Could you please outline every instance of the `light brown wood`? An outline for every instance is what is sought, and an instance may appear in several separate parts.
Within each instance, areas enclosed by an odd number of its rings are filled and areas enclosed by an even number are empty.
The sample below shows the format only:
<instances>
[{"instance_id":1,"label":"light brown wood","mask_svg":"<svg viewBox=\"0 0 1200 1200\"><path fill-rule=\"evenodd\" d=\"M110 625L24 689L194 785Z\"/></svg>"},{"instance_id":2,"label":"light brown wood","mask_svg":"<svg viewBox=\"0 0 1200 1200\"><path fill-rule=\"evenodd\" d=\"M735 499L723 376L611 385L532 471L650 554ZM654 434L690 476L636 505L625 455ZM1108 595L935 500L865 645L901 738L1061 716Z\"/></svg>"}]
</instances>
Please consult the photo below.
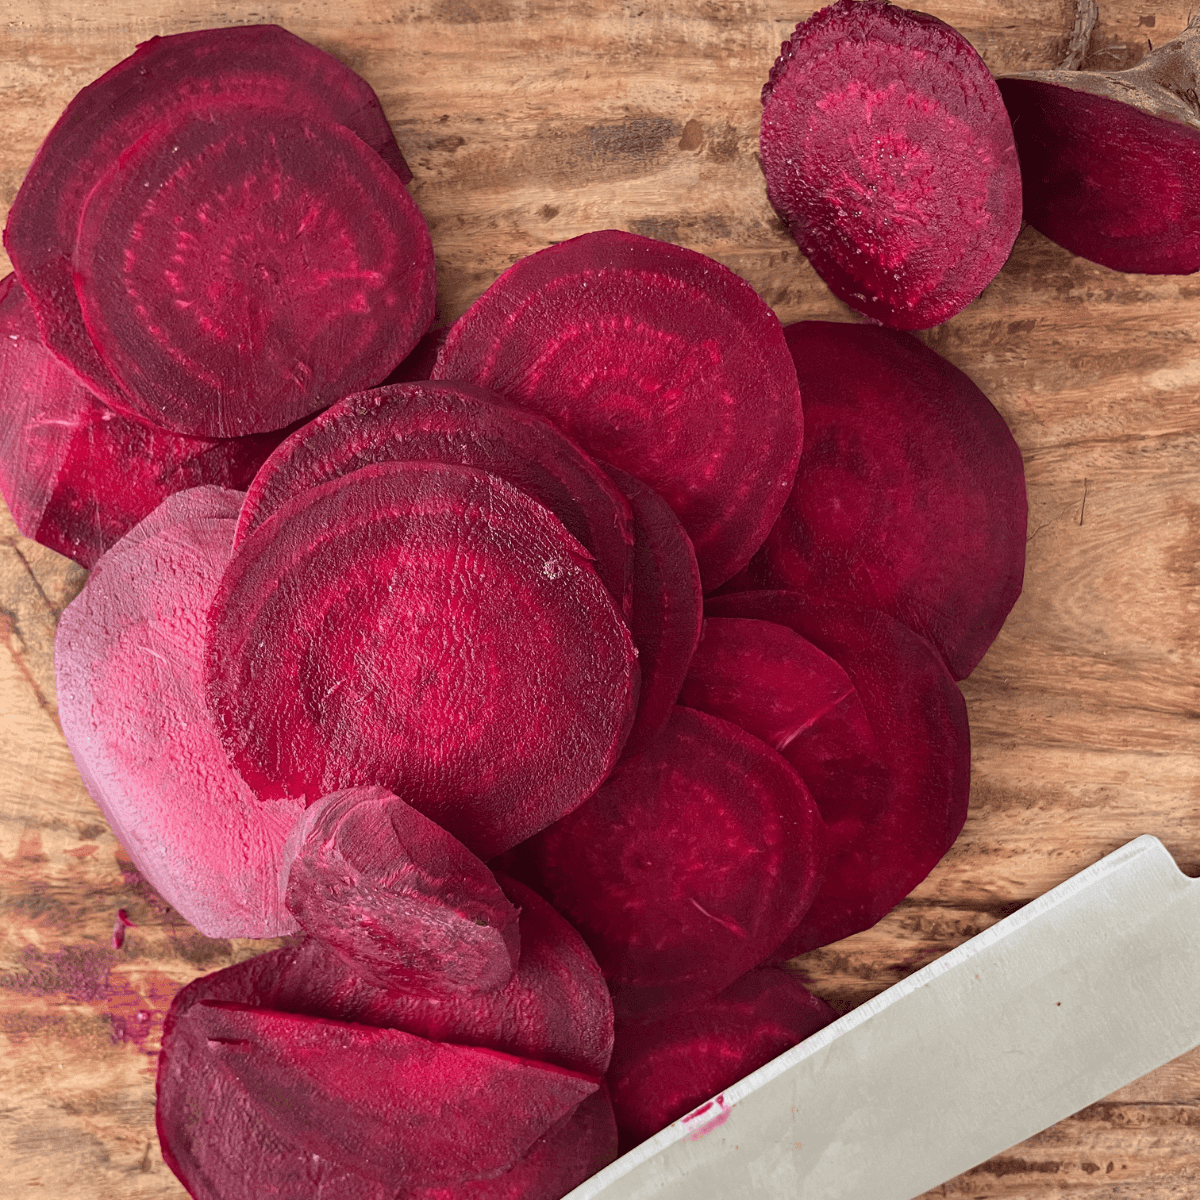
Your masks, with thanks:
<instances>
[{"instance_id":1,"label":"light brown wood","mask_svg":"<svg viewBox=\"0 0 1200 1200\"><path fill-rule=\"evenodd\" d=\"M1008 420L1025 455L1031 510L1026 591L985 662L964 685L974 733L972 811L961 839L931 877L875 929L798 959L796 969L841 1011L862 1002L1137 834L1157 833L1189 873L1200 874L1200 694L1200 284L1195 279L1124 276L1079 260L1026 229L1004 271L975 304L925 339L979 382ZM187 0L9 0L0 30L0 84L7 133L0 151L0 202L8 207L38 143L74 92L155 33L273 19L343 58L376 86L416 175L412 191L430 223L438 258L441 319L455 318L504 267L525 253L593 228L618 227L679 242L718 258L746 277L786 320L851 317L814 276L767 205L756 157L759 90L781 41L812 6L789 11L754 0L575 2L547 0L350 0L335 7L308 0L246 8ZM195 976L258 952L263 944L204 939L166 908L135 872L84 790L56 723L52 658L54 623L85 577L79 568L18 535L5 511L0 529L0 914L0 1195L80 1200L181 1197L183 1191L160 1159L153 1124L154 1049L172 992ZM1200 1195L1200 1052L1194 1052L928 1195L1035 1200L1065 1192L1075 1200L1179 1200ZM1064 58L1076 11L1070 0L949 0L923 6L963 30L995 72L1048 68ZM1185 27L1190 9L1104 2L1089 44L1087 66L1122 67ZM117 908L137 922L119 951L110 942Z\"/></svg>"}]
</instances>

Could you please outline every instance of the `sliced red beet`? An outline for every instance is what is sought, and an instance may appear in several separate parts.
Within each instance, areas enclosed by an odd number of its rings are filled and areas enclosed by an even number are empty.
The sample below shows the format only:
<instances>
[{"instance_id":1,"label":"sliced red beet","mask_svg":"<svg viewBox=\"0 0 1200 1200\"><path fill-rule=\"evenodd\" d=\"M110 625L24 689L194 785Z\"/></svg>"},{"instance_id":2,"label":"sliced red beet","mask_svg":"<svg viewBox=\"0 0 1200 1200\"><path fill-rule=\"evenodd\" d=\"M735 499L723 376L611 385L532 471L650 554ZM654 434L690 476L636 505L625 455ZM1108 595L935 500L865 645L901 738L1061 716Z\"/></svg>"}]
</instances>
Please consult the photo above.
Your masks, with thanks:
<instances>
[{"instance_id":1,"label":"sliced red beet","mask_svg":"<svg viewBox=\"0 0 1200 1200\"><path fill-rule=\"evenodd\" d=\"M851 745L832 773L820 738L792 742L786 753L803 778L811 754L818 766L814 793L829 829L830 852L822 884L802 921L775 952L775 959L787 958L870 927L897 904L930 872L959 834L967 812L970 772L969 732L964 698L934 648L885 613L817 603L790 592L759 592L710 598L707 611L715 616L771 621L788 626L839 663L853 684L874 733L874 745L860 752L867 764L879 753L887 773L855 771Z\"/></svg>"},{"instance_id":2,"label":"sliced red beet","mask_svg":"<svg viewBox=\"0 0 1200 1200\"><path fill-rule=\"evenodd\" d=\"M904 329L926 328L947 320L980 294L1006 261L1021 226L1021 181L1012 130L992 73L964 37L934 17L877 0L840 0L801 23L783 46L762 93L761 160L770 202L786 221L797 244L834 293L852 307L885 324Z\"/></svg>"},{"instance_id":3,"label":"sliced red beet","mask_svg":"<svg viewBox=\"0 0 1200 1200\"><path fill-rule=\"evenodd\" d=\"M717 587L744 566L778 514L793 476L802 441L800 397L775 315L743 279L697 252L610 229L563 242L521 260L502 275L450 329L435 369L435 379L470 379L552 419L594 457L628 471L658 491L678 515L693 542L706 590Z\"/></svg>"},{"instance_id":4,"label":"sliced red beet","mask_svg":"<svg viewBox=\"0 0 1200 1200\"><path fill-rule=\"evenodd\" d=\"M260 801L230 767L203 698L202 663L205 615L228 558L241 494L207 486L173 495L101 559L84 589L62 614L54 648L61 727L88 789L139 870L166 901L208 937L269 937L292 932L297 926L280 901L278 875L288 830L304 809L301 800Z\"/></svg>"},{"instance_id":5,"label":"sliced red beet","mask_svg":"<svg viewBox=\"0 0 1200 1200\"><path fill-rule=\"evenodd\" d=\"M511 980L519 953L518 910L508 902L489 869L449 833L383 788L356 788L329 795L308 809L289 835L282 870L285 905L306 933L329 946L364 980L390 990L411 992L433 998L490 992Z\"/></svg>"},{"instance_id":6,"label":"sliced red beet","mask_svg":"<svg viewBox=\"0 0 1200 1200\"><path fill-rule=\"evenodd\" d=\"M772 749L726 721L684 708L676 708L664 732L640 755L621 766L589 802L517 850L508 861L582 932L608 978L618 1012L626 1016L684 1004L698 996L713 994L765 959L805 912L820 880L825 856L825 831L818 811L797 773Z\"/></svg>"},{"instance_id":7,"label":"sliced red beet","mask_svg":"<svg viewBox=\"0 0 1200 1200\"><path fill-rule=\"evenodd\" d=\"M234 765L260 795L315 798L350 786L388 786L484 858L500 852L570 811L595 790L617 758L633 717L637 661L628 631L583 549L547 510L506 482L469 468L422 462L373 465L305 492L289 502L239 545L213 605L207 659L208 700Z\"/></svg>"},{"instance_id":8,"label":"sliced red beet","mask_svg":"<svg viewBox=\"0 0 1200 1200\"><path fill-rule=\"evenodd\" d=\"M835 1020L835 1012L788 973L773 967L750 971L719 994L659 1021L624 1022L618 1027L613 1059L607 1078L618 1123L622 1151L628 1150Z\"/></svg>"},{"instance_id":9,"label":"sliced red beet","mask_svg":"<svg viewBox=\"0 0 1200 1200\"><path fill-rule=\"evenodd\" d=\"M73 259L74 283L87 332L134 410L186 435L229 437L282 428L347 394L377 383L408 353L433 318L434 264L428 229L398 177L351 131L320 117L243 107L160 121L102 173L83 204Z\"/></svg>"},{"instance_id":10,"label":"sliced red beet","mask_svg":"<svg viewBox=\"0 0 1200 1200\"><path fill-rule=\"evenodd\" d=\"M285 502L308 488L372 463L420 460L463 464L499 476L547 507L594 557L597 573L624 612L627 606L633 533L630 506L603 471L546 420L509 403L497 395L468 383L412 383L381 388L349 396L298 430L268 459L248 492L239 524L239 541Z\"/></svg>"},{"instance_id":11,"label":"sliced red beet","mask_svg":"<svg viewBox=\"0 0 1200 1200\"><path fill-rule=\"evenodd\" d=\"M197 439L175 434L108 408L45 348L24 291L12 274L0 281L0 487L20 532L88 567L170 494L205 484L243 490L283 434L275 433L236 439Z\"/></svg>"},{"instance_id":12,"label":"sliced red beet","mask_svg":"<svg viewBox=\"0 0 1200 1200\"><path fill-rule=\"evenodd\" d=\"M876 327L803 321L785 330L805 397L808 437L794 486L783 512L747 573L759 587L787 589L890 613L939 648L956 679L969 675L993 641L1022 589L1028 506L1021 453L999 412L964 373L909 335Z\"/></svg>"},{"instance_id":13,"label":"sliced red beet","mask_svg":"<svg viewBox=\"0 0 1200 1200\"><path fill-rule=\"evenodd\" d=\"M364 81L336 59L273 24L197 31L149 39L131 55L76 95L41 146L10 209L3 239L15 270L30 295L43 337L51 351L70 365L100 397L122 407L129 402L94 348L84 325L73 286L71 261L83 202L99 176L165 113L212 110L229 104L259 106L301 114L314 113L347 127L378 153L404 184L412 179L376 95Z\"/></svg>"}]
</instances>

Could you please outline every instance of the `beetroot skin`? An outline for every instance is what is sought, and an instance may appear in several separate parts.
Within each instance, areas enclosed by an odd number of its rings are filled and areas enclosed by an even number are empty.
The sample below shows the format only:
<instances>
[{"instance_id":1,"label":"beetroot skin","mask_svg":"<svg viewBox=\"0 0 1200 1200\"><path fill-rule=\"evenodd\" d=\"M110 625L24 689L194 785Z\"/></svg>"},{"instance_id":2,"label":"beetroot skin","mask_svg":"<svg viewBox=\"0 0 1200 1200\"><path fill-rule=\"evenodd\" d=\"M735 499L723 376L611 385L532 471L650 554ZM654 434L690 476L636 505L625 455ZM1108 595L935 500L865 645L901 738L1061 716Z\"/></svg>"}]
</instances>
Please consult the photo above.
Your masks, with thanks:
<instances>
[{"instance_id":1,"label":"beetroot skin","mask_svg":"<svg viewBox=\"0 0 1200 1200\"><path fill-rule=\"evenodd\" d=\"M879 0L840 0L798 26L771 71L762 93L761 160L770 202L787 222L794 240L833 292L850 306L883 324L906 329L926 328L945 321L978 296L1004 264L1021 226L1021 181L1011 127L994 79L965 38L936 18Z\"/></svg>"}]
</instances>

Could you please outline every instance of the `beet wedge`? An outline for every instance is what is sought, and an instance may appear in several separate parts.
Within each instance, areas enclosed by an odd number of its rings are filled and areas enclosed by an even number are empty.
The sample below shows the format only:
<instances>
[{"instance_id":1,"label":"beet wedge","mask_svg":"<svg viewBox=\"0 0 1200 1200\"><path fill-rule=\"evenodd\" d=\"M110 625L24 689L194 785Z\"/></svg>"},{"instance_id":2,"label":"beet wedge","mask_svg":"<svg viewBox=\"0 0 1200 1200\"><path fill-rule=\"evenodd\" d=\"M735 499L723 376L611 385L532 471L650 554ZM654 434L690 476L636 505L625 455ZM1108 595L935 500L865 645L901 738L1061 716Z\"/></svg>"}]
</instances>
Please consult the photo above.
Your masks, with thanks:
<instances>
[{"instance_id":1,"label":"beet wedge","mask_svg":"<svg viewBox=\"0 0 1200 1200\"><path fill-rule=\"evenodd\" d=\"M164 114L207 110L230 105L259 105L293 113L314 113L347 127L375 151L404 184L412 179L376 95L364 81L335 58L272 24L197 31L149 39L131 55L77 94L43 142L9 212L3 240L17 274L29 293L46 345L108 403L125 408L130 401L93 346L82 319L74 289L71 262L82 207L98 176Z\"/></svg>"},{"instance_id":2,"label":"beet wedge","mask_svg":"<svg viewBox=\"0 0 1200 1200\"><path fill-rule=\"evenodd\" d=\"M999 412L963 372L909 335L876 327L805 321L787 328L786 336L806 400L807 440L794 486L783 511L746 575L758 586L793 590L890 614L936 645L956 678L969 676L994 640L1023 587L1028 506L1021 453Z\"/></svg>"},{"instance_id":3,"label":"beet wedge","mask_svg":"<svg viewBox=\"0 0 1200 1200\"><path fill-rule=\"evenodd\" d=\"M636 700L636 656L628 631L584 550L546 509L503 480L466 467L423 462L373 465L305 492L286 504L239 545L213 605L207 659L208 701L234 765L261 796L315 798L348 787L378 785L393 791L487 859L554 821L592 793L614 764L631 724Z\"/></svg>"},{"instance_id":4,"label":"beet wedge","mask_svg":"<svg viewBox=\"0 0 1200 1200\"><path fill-rule=\"evenodd\" d=\"M597 459L627 471L654 488L676 512L693 543L706 591L719 586L745 565L779 512L794 473L802 442L801 400L776 317L749 285L720 264L687 249L610 229L587 234L540 251L511 266L449 330L434 371L434 378L471 380L547 417Z\"/></svg>"},{"instance_id":5,"label":"beet wedge","mask_svg":"<svg viewBox=\"0 0 1200 1200\"><path fill-rule=\"evenodd\" d=\"M769 200L814 268L838 298L875 320L900 329L927 328L947 320L981 293L1006 261L1021 226L1021 181L1012 130L992 73L964 37L934 17L877 0L840 0L801 23L783 47L762 91L761 160Z\"/></svg>"}]
</instances>

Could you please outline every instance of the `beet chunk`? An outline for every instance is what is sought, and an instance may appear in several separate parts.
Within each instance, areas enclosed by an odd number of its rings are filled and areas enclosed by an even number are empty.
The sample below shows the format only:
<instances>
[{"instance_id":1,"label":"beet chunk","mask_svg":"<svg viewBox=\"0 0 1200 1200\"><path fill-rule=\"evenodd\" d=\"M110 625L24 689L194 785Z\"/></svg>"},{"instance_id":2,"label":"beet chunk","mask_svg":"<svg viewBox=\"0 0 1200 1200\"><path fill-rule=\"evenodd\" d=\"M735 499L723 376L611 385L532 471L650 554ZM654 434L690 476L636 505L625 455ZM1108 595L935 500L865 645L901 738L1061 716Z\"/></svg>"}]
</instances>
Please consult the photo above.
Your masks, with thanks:
<instances>
[{"instance_id":1,"label":"beet chunk","mask_svg":"<svg viewBox=\"0 0 1200 1200\"><path fill-rule=\"evenodd\" d=\"M622 1151L626 1151L835 1020L835 1012L788 973L772 967L750 971L718 995L661 1020L622 1023L618 1026L613 1059L607 1078L618 1123Z\"/></svg>"},{"instance_id":2,"label":"beet chunk","mask_svg":"<svg viewBox=\"0 0 1200 1200\"><path fill-rule=\"evenodd\" d=\"M926 328L947 320L980 294L1008 257L1021 225L1021 182L1012 130L992 74L964 37L936 18L879 0L839 0L802 23L783 46L762 93L761 158L769 200L787 223L797 244L832 291L853 308L884 324L903 329Z\"/></svg>"},{"instance_id":3,"label":"beet chunk","mask_svg":"<svg viewBox=\"0 0 1200 1200\"><path fill-rule=\"evenodd\" d=\"M993 641L1022 589L1028 504L1021 453L999 412L964 373L909 335L876 327L805 321L785 330L805 399L808 435L796 481L785 507L747 573L757 586L786 589L889 613L936 645L956 678L969 676Z\"/></svg>"},{"instance_id":4,"label":"beet chunk","mask_svg":"<svg viewBox=\"0 0 1200 1200\"><path fill-rule=\"evenodd\" d=\"M286 907L305 931L330 947L362 978L381 987L433 997L476 994L500 987L512 977L519 953L518 915L485 865L444 830L383 788L357 788L336 793L309 807L290 835L282 869Z\"/></svg>"},{"instance_id":5,"label":"beet chunk","mask_svg":"<svg viewBox=\"0 0 1200 1200\"><path fill-rule=\"evenodd\" d=\"M686 249L612 230L587 234L540 251L511 266L450 329L434 370L435 379L470 379L550 418L595 458L626 470L658 491L678 515L693 542L706 590L717 587L744 566L778 514L794 473L803 437L800 396L775 315L749 285L719 263Z\"/></svg>"}]
</instances>

